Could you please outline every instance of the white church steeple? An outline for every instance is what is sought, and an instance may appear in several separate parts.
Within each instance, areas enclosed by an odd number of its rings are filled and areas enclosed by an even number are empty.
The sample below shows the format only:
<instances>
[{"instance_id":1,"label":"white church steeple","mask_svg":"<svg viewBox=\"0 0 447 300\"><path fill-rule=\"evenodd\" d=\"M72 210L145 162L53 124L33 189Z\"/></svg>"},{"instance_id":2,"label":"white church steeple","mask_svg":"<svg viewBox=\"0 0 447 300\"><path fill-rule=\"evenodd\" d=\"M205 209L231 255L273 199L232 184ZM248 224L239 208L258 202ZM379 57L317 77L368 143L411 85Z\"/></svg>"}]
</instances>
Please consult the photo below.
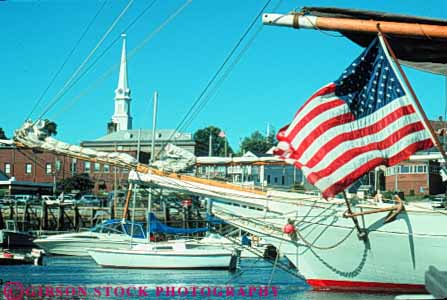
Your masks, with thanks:
<instances>
[{"instance_id":1,"label":"white church steeple","mask_svg":"<svg viewBox=\"0 0 447 300\"><path fill-rule=\"evenodd\" d=\"M127 72L126 49L126 34L123 33L122 36L123 40L122 49L120 69L119 76L118 85L115 91L115 109L114 114L112 117L112 121L116 126L117 131L123 130L127 130L132 129L132 118L130 115L130 110L131 92L128 86Z\"/></svg>"}]
</instances>

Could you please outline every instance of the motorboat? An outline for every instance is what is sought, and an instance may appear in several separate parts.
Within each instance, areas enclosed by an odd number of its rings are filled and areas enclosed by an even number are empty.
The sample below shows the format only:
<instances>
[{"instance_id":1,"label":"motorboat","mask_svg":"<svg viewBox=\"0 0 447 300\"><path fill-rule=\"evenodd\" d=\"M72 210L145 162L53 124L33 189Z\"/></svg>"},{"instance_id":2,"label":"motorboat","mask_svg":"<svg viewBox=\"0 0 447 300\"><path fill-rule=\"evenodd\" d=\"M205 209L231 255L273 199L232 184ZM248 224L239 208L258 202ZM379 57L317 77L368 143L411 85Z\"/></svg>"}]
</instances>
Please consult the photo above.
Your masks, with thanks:
<instances>
[{"instance_id":1,"label":"motorboat","mask_svg":"<svg viewBox=\"0 0 447 300\"><path fill-rule=\"evenodd\" d=\"M126 249L130 248L132 243L147 243L147 239L146 234L141 223L133 223L129 221L113 220L107 220L87 231L60 234L44 237L34 240L34 243L44 250L48 254L79 256L89 256L87 249L100 245L105 249Z\"/></svg>"},{"instance_id":2,"label":"motorboat","mask_svg":"<svg viewBox=\"0 0 447 300\"><path fill-rule=\"evenodd\" d=\"M172 240L172 241L143 244L136 245L130 249L115 249L95 248L87 249L90 256L100 265L104 267L125 268L169 269L228 269L235 268L237 264L237 259L240 252L235 250L231 247L223 247L220 245L210 245L192 240Z\"/></svg>"},{"instance_id":3,"label":"motorboat","mask_svg":"<svg viewBox=\"0 0 447 300\"><path fill-rule=\"evenodd\" d=\"M0 246L4 248L12 249L19 248L31 248L37 246L33 243L34 237L28 232L24 232L19 230L17 224L14 220L7 220L5 229L0 230Z\"/></svg>"}]
</instances>

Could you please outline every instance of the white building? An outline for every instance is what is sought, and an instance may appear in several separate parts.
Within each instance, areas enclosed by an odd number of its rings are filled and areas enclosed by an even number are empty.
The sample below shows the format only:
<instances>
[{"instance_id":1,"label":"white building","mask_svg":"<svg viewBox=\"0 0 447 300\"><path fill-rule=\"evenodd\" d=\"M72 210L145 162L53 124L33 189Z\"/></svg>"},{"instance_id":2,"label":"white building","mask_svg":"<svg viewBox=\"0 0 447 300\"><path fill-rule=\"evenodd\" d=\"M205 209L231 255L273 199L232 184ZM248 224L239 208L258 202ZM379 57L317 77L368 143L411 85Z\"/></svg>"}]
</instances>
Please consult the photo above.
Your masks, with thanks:
<instances>
[{"instance_id":1,"label":"white building","mask_svg":"<svg viewBox=\"0 0 447 300\"><path fill-rule=\"evenodd\" d=\"M304 184L304 178L301 171L293 166L286 163L270 154L261 154L248 151L241 157L226 158L224 157L197 157L197 164L196 175L205 178L209 178L220 179L243 185L251 186L280 188L289 189L295 186Z\"/></svg>"},{"instance_id":2,"label":"white building","mask_svg":"<svg viewBox=\"0 0 447 300\"><path fill-rule=\"evenodd\" d=\"M136 152L140 152L140 161L146 163L153 154L151 153L152 135L152 129L132 129L132 121L130 105L131 103L131 91L129 87L128 80L126 50L126 35L122 34L123 41L122 46L120 68L117 88L115 89L114 106L114 113L111 121L107 125L107 135L88 141L82 141L80 146L102 151L113 151L126 152L134 156L137 156ZM191 133L185 133L176 131L172 129L156 129L154 139L155 145L154 149L155 153L154 155L159 153L166 144L171 143L193 153L195 149L195 142Z\"/></svg>"},{"instance_id":3,"label":"white building","mask_svg":"<svg viewBox=\"0 0 447 300\"><path fill-rule=\"evenodd\" d=\"M110 131L117 131L128 130L132 129L132 118L130 114L131 92L128 83L127 69L126 46L126 34L122 34L123 40L121 58L120 69L118 83L117 87L115 90L115 108L114 113L112 117L112 127Z\"/></svg>"}]
</instances>

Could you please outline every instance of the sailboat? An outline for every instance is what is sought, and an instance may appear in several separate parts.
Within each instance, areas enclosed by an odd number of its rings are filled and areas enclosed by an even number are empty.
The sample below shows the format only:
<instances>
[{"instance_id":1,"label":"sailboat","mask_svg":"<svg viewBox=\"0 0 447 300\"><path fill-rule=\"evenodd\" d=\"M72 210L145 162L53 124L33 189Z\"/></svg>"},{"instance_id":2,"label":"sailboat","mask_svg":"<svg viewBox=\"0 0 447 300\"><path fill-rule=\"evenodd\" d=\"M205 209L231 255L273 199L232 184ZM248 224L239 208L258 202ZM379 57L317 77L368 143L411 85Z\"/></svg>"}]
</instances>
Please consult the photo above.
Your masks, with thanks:
<instances>
[{"instance_id":1,"label":"sailboat","mask_svg":"<svg viewBox=\"0 0 447 300\"><path fill-rule=\"evenodd\" d=\"M109 249L102 247L94 247L87 249L90 256L94 259L96 263L104 267L125 268L168 269L235 269L240 255L240 250L235 249L233 245L214 244L208 240L180 239L160 242L137 243L126 249ZM186 229L170 227L158 221L153 213L150 213L149 218L148 230L149 234L157 232L168 234L184 234L204 232L209 228L200 228Z\"/></svg>"},{"instance_id":2,"label":"sailboat","mask_svg":"<svg viewBox=\"0 0 447 300\"><path fill-rule=\"evenodd\" d=\"M28 123L16 132L14 144L58 152L85 160L107 163L131 169L129 176L130 182L141 183L189 193L210 199L209 212L246 231L261 237L268 243L272 244L294 264L310 285L318 289L420 292L424 290L424 274L431 265L442 267L447 265L445 250L447 246L447 216L445 212L412 204L404 204L398 197L394 202L382 203L371 201L351 203L342 198L335 197L326 199L321 196L287 192L250 190L223 182L218 182L169 172L139 164L135 159L125 154L111 154L62 143L52 138L47 132L45 122ZM325 30L338 30L364 46L368 45L378 32L393 36L392 49L402 41L402 46L396 50L399 59L418 68L445 73L446 58L445 53L447 22L442 20L434 20L356 11L321 9L312 8L300 14L282 15L264 14L264 22L268 24ZM136 247L130 251L104 251L97 249L95 253L105 266L112 260L113 266L136 267L142 255L168 253L162 251L178 251L187 257L187 246L178 246L173 243L170 249L156 249L156 245ZM327 20L330 14L343 18L348 23L337 29L334 20ZM408 48L413 38L421 39L425 42ZM119 261L124 253L126 259L121 266ZM146 268L155 263L148 258ZM112 253L104 260L101 256L105 253ZM366 37L353 34L364 31ZM395 36L402 37L398 41Z\"/></svg>"}]
</instances>

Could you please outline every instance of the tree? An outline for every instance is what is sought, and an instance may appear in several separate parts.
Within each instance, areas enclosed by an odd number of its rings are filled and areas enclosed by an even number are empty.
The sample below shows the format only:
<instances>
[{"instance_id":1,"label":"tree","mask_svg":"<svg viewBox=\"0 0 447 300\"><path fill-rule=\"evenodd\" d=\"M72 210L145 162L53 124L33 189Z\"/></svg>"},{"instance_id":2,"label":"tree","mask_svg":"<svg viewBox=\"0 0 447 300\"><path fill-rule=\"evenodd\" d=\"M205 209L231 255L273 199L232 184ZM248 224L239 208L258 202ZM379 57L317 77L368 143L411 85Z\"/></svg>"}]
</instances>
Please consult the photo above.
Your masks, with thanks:
<instances>
[{"instance_id":1,"label":"tree","mask_svg":"<svg viewBox=\"0 0 447 300\"><path fill-rule=\"evenodd\" d=\"M197 130L194 134L194 140L196 144L195 149L195 156L209 156L209 148L210 134L212 139L212 156L225 156L225 143L228 143L227 138L219 136L223 132L220 128L213 126L209 126L205 128ZM232 148L227 144L227 156L233 153Z\"/></svg>"},{"instance_id":2,"label":"tree","mask_svg":"<svg viewBox=\"0 0 447 300\"><path fill-rule=\"evenodd\" d=\"M242 154L248 151L260 153L265 153L277 143L275 136L273 133L266 137L261 132L257 131L253 132L250 137L246 137L242 142L240 148L241 148L241 152Z\"/></svg>"},{"instance_id":3,"label":"tree","mask_svg":"<svg viewBox=\"0 0 447 300\"><path fill-rule=\"evenodd\" d=\"M47 130L49 135L51 136L53 135L57 135L57 124L54 122L47 119L45 119L46 127Z\"/></svg>"},{"instance_id":4,"label":"tree","mask_svg":"<svg viewBox=\"0 0 447 300\"><path fill-rule=\"evenodd\" d=\"M90 178L88 174L84 173L85 174L77 174L71 177L62 180L58 182L57 186L59 191L70 192L74 190L78 190L82 193L91 192L94 186L94 183Z\"/></svg>"},{"instance_id":5,"label":"tree","mask_svg":"<svg viewBox=\"0 0 447 300\"><path fill-rule=\"evenodd\" d=\"M7 139L6 135L3 129L4 128L0 128L0 139Z\"/></svg>"}]
</instances>

